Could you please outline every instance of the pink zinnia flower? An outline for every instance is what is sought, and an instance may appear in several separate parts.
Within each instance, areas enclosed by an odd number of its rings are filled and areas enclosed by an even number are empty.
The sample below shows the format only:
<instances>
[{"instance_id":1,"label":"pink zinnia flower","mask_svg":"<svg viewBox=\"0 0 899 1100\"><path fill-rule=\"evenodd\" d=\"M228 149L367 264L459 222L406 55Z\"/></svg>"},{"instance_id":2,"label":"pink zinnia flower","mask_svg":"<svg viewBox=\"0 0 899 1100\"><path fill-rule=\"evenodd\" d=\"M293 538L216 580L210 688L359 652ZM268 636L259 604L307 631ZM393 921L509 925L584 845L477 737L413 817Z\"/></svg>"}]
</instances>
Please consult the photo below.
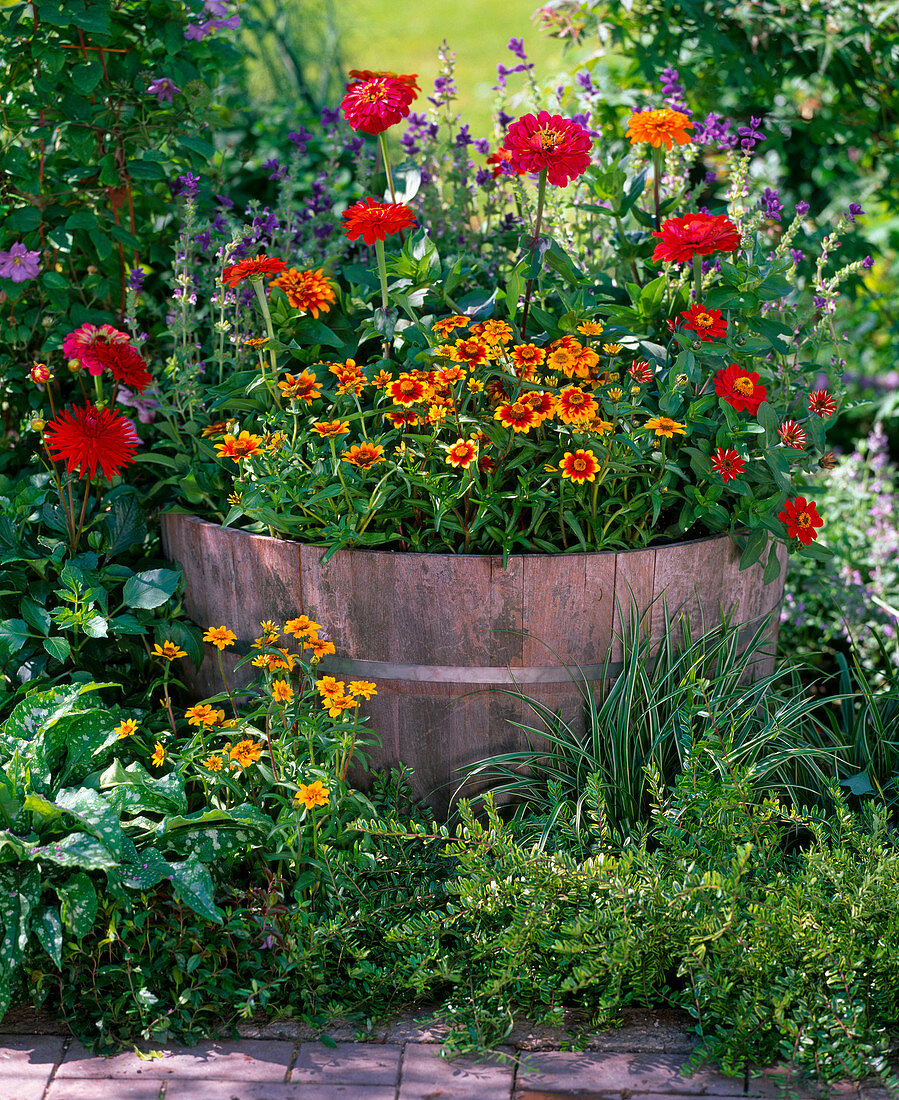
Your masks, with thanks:
<instances>
[{"instance_id":1,"label":"pink zinnia flower","mask_svg":"<svg viewBox=\"0 0 899 1100\"><path fill-rule=\"evenodd\" d=\"M539 172L546 167L548 182L556 186L564 186L578 177L589 167L592 142L588 131L576 121L542 111L537 115L524 115L509 126L504 145L512 170L518 172Z\"/></svg>"},{"instance_id":2,"label":"pink zinnia flower","mask_svg":"<svg viewBox=\"0 0 899 1100\"><path fill-rule=\"evenodd\" d=\"M62 350L67 359L77 361L88 368L91 375L96 376L102 373L103 366L95 362L89 363L88 359L93 348L100 344L127 344L131 341L129 336L106 324L99 327L89 324L85 324L66 336L63 341Z\"/></svg>"}]
</instances>

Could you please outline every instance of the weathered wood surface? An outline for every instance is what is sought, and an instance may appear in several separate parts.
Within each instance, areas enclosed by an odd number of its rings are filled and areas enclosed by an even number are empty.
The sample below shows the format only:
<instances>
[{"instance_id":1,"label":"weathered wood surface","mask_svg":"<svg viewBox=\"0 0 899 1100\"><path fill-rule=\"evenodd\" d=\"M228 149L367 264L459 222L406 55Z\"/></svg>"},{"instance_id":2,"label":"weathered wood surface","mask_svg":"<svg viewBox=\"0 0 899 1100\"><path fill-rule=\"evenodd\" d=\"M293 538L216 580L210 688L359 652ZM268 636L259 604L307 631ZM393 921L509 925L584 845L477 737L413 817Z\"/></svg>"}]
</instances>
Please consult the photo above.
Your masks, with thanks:
<instances>
[{"instance_id":1,"label":"weathered wood surface","mask_svg":"<svg viewBox=\"0 0 899 1100\"><path fill-rule=\"evenodd\" d=\"M575 726L583 723L583 679L569 677L562 666L585 667L622 659L619 634L635 613L646 614L656 640L664 632L664 606L689 615L694 634L720 623L722 613L732 613L734 622L745 623L771 613L771 657L754 662L751 675L767 675L773 667L784 579L764 587L760 565L740 573L738 549L727 536L623 553L513 556L505 569L497 556L432 555L340 550L322 565L325 549L219 527L189 516L172 513L162 516L163 544L168 557L182 566L186 576L185 608L202 628L225 624L247 643L259 636L262 619L280 623L304 613L322 625L322 634L336 644L336 660L374 661L403 666L440 666L439 679L389 678L363 672L340 673L342 678L370 678L378 681L378 693L367 705L372 727L383 743L369 754L374 769L405 762L414 770L413 789L443 814L465 764L528 744L526 735L512 723L540 724L529 707L488 681L483 669L510 668L524 680L530 669L558 668L558 682L520 684L523 693L557 711ZM184 678L203 697L222 690L215 649L207 646L208 656L199 673ZM245 668L233 677L237 686L248 682L254 670ZM230 677L239 658L225 651L225 667Z\"/></svg>"}]
</instances>

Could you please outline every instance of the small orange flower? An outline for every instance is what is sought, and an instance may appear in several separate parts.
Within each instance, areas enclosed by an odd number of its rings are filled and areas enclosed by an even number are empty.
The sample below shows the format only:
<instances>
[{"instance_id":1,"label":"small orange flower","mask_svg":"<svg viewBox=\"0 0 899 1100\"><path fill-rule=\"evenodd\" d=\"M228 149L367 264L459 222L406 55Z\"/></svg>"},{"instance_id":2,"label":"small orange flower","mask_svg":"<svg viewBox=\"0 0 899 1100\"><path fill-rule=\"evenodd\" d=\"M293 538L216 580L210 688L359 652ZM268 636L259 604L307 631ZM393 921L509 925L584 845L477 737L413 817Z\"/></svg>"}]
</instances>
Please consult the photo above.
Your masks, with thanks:
<instances>
[{"instance_id":1,"label":"small orange flower","mask_svg":"<svg viewBox=\"0 0 899 1100\"><path fill-rule=\"evenodd\" d=\"M599 322L584 322L577 327L577 331L583 335L588 336L600 336L604 330L603 324Z\"/></svg>"},{"instance_id":2,"label":"small orange flower","mask_svg":"<svg viewBox=\"0 0 899 1100\"><path fill-rule=\"evenodd\" d=\"M667 108L655 110L638 112L629 117L626 135L631 144L648 143L655 147L660 147L664 144L665 148L670 150L673 142L679 145L688 144L691 136L686 132L693 127L693 122L681 112Z\"/></svg>"},{"instance_id":3,"label":"small orange flower","mask_svg":"<svg viewBox=\"0 0 899 1100\"><path fill-rule=\"evenodd\" d=\"M316 319L320 312L327 312L336 300L335 290L324 276L323 269L300 271L294 268L289 268L271 283L284 292L291 306L305 313L310 313Z\"/></svg>"},{"instance_id":4,"label":"small orange flower","mask_svg":"<svg viewBox=\"0 0 899 1100\"><path fill-rule=\"evenodd\" d=\"M135 734L138 728L138 722L134 719L125 719L114 728L114 732L116 733L119 740L123 740Z\"/></svg>"},{"instance_id":5,"label":"small orange flower","mask_svg":"<svg viewBox=\"0 0 899 1100\"><path fill-rule=\"evenodd\" d=\"M231 434L226 434L221 443L214 444L219 457L227 457L238 463L243 459L261 454L263 450L263 441L261 437L244 430L236 437Z\"/></svg>"},{"instance_id":6,"label":"small orange flower","mask_svg":"<svg viewBox=\"0 0 899 1100\"><path fill-rule=\"evenodd\" d=\"M261 254L235 265L226 266L222 273L222 282L234 288L245 279L261 280L267 277L279 275L286 270L287 264L282 260Z\"/></svg>"},{"instance_id":7,"label":"small orange flower","mask_svg":"<svg viewBox=\"0 0 899 1100\"><path fill-rule=\"evenodd\" d=\"M385 389L393 379L391 374L387 371L381 370L372 381L371 385L377 389Z\"/></svg>"},{"instance_id":8,"label":"small orange flower","mask_svg":"<svg viewBox=\"0 0 899 1100\"><path fill-rule=\"evenodd\" d=\"M259 760L262 754L262 745L250 739L246 739L239 742L230 749L229 754L230 758L238 763L242 769L246 769Z\"/></svg>"},{"instance_id":9,"label":"small orange flower","mask_svg":"<svg viewBox=\"0 0 899 1100\"><path fill-rule=\"evenodd\" d=\"M514 345L511 350L511 355L514 363L522 371L532 371L537 367L542 365L546 359L546 354L545 350L533 344Z\"/></svg>"},{"instance_id":10,"label":"small orange flower","mask_svg":"<svg viewBox=\"0 0 899 1100\"><path fill-rule=\"evenodd\" d=\"M397 412L393 411L384 413L384 418L390 420L394 427L399 428L404 426L409 427L417 426L420 422L420 417L409 409Z\"/></svg>"},{"instance_id":11,"label":"small orange flower","mask_svg":"<svg viewBox=\"0 0 899 1100\"><path fill-rule=\"evenodd\" d=\"M351 681L348 686L347 691L351 696L356 696L361 697L367 700L377 694L376 683L369 681L359 680L357 681Z\"/></svg>"},{"instance_id":12,"label":"small orange flower","mask_svg":"<svg viewBox=\"0 0 899 1100\"><path fill-rule=\"evenodd\" d=\"M310 404L321 395L320 383L314 374L305 370L295 377L288 373L283 381L278 381L278 387L281 391L284 398L289 400L304 401Z\"/></svg>"},{"instance_id":13,"label":"small orange flower","mask_svg":"<svg viewBox=\"0 0 899 1100\"><path fill-rule=\"evenodd\" d=\"M231 425L229 421L220 421L209 424L201 430L201 437L208 438L220 435L223 435L227 433Z\"/></svg>"},{"instance_id":14,"label":"small orange flower","mask_svg":"<svg viewBox=\"0 0 899 1100\"><path fill-rule=\"evenodd\" d=\"M588 421L598 413L598 405L593 396L575 386L571 386L562 390L556 400L556 409L558 417L565 423L570 424Z\"/></svg>"},{"instance_id":15,"label":"small orange flower","mask_svg":"<svg viewBox=\"0 0 899 1100\"><path fill-rule=\"evenodd\" d=\"M377 463L383 460L384 447L366 441L358 445L354 445L341 455L341 459L363 470L367 470Z\"/></svg>"},{"instance_id":16,"label":"small orange flower","mask_svg":"<svg viewBox=\"0 0 899 1100\"><path fill-rule=\"evenodd\" d=\"M564 374L569 378L573 376L577 368L578 358L576 354L568 348L564 347L558 347L551 352L546 362L549 368L554 371L559 371Z\"/></svg>"},{"instance_id":17,"label":"small orange flower","mask_svg":"<svg viewBox=\"0 0 899 1100\"><path fill-rule=\"evenodd\" d=\"M317 780L310 784L300 784L297 792L294 798L294 802L297 807L304 806L308 811L315 807L327 805L329 801L330 789L325 787L321 781Z\"/></svg>"},{"instance_id":18,"label":"small orange flower","mask_svg":"<svg viewBox=\"0 0 899 1100\"><path fill-rule=\"evenodd\" d=\"M476 458L477 454L477 447L471 440L459 439L448 448L445 460L447 464L453 467L467 469Z\"/></svg>"},{"instance_id":19,"label":"small orange flower","mask_svg":"<svg viewBox=\"0 0 899 1100\"><path fill-rule=\"evenodd\" d=\"M327 710L330 717L335 718L339 716L343 711L358 707L358 700L342 693L328 696L322 700L322 705L323 709Z\"/></svg>"},{"instance_id":20,"label":"small orange flower","mask_svg":"<svg viewBox=\"0 0 899 1100\"><path fill-rule=\"evenodd\" d=\"M185 716L191 725L201 726L205 728L222 725L225 718L224 710L218 710L207 704L198 704L185 710Z\"/></svg>"},{"instance_id":21,"label":"small orange flower","mask_svg":"<svg viewBox=\"0 0 899 1100\"><path fill-rule=\"evenodd\" d=\"M277 679L272 682L271 687L273 700L277 703L289 703L293 698L294 693L292 688L287 680Z\"/></svg>"},{"instance_id":22,"label":"small orange flower","mask_svg":"<svg viewBox=\"0 0 899 1100\"><path fill-rule=\"evenodd\" d=\"M336 680L333 676L326 675L315 682L316 688L322 696L326 699L343 694L345 689L345 682Z\"/></svg>"},{"instance_id":23,"label":"small orange flower","mask_svg":"<svg viewBox=\"0 0 899 1100\"><path fill-rule=\"evenodd\" d=\"M612 356L616 355L623 350L623 345L616 343L604 343L601 348L605 354Z\"/></svg>"},{"instance_id":24,"label":"small orange flower","mask_svg":"<svg viewBox=\"0 0 899 1100\"><path fill-rule=\"evenodd\" d=\"M218 772L222 770L223 763L222 759L219 755L213 754L205 759L202 763L202 766L209 771L214 772Z\"/></svg>"},{"instance_id":25,"label":"small orange flower","mask_svg":"<svg viewBox=\"0 0 899 1100\"><path fill-rule=\"evenodd\" d=\"M519 399L522 402L529 405L535 412L539 418L540 423L554 414L556 407L556 399L551 393L537 390L532 390L522 395Z\"/></svg>"},{"instance_id":26,"label":"small orange flower","mask_svg":"<svg viewBox=\"0 0 899 1100\"><path fill-rule=\"evenodd\" d=\"M471 335L479 338L490 345L505 344L512 339L513 332L511 327L508 323L495 319L489 319L471 326L470 331Z\"/></svg>"},{"instance_id":27,"label":"small orange flower","mask_svg":"<svg viewBox=\"0 0 899 1100\"><path fill-rule=\"evenodd\" d=\"M316 659L320 659L326 656L333 655L336 651L335 647L333 643L319 638L316 638L304 643L304 647L312 649L313 655Z\"/></svg>"},{"instance_id":28,"label":"small orange flower","mask_svg":"<svg viewBox=\"0 0 899 1100\"><path fill-rule=\"evenodd\" d=\"M685 425L665 416L657 417L649 420L643 425L644 429L654 431L657 437L673 438L674 434L686 435Z\"/></svg>"},{"instance_id":29,"label":"small orange flower","mask_svg":"<svg viewBox=\"0 0 899 1100\"><path fill-rule=\"evenodd\" d=\"M151 758L152 764L156 767L161 767L165 761L167 756L166 752L161 742L156 741L154 751Z\"/></svg>"},{"instance_id":30,"label":"small orange flower","mask_svg":"<svg viewBox=\"0 0 899 1100\"><path fill-rule=\"evenodd\" d=\"M203 635L203 641L213 645L221 651L233 645L236 641L236 635L230 630L226 626L210 627Z\"/></svg>"},{"instance_id":31,"label":"small orange flower","mask_svg":"<svg viewBox=\"0 0 899 1100\"><path fill-rule=\"evenodd\" d=\"M284 633L293 636L299 640L310 636L321 628L321 624L314 622L305 615L300 615L299 617L288 621L285 625Z\"/></svg>"},{"instance_id":32,"label":"small orange flower","mask_svg":"<svg viewBox=\"0 0 899 1100\"><path fill-rule=\"evenodd\" d=\"M396 404L407 406L424 400L428 389L422 380L417 379L404 372L394 381L387 386L387 394Z\"/></svg>"},{"instance_id":33,"label":"small orange flower","mask_svg":"<svg viewBox=\"0 0 899 1100\"><path fill-rule=\"evenodd\" d=\"M504 427L510 428L515 432L521 432L526 433L540 421L538 415L531 406L521 401L503 404L498 407L493 418L499 420Z\"/></svg>"},{"instance_id":34,"label":"small orange flower","mask_svg":"<svg viewBox=\"0 0 899 1100\"><path fill-rule=\"evenodd\" d=\"M475 338L460 340L455 346L455 356L458 361L465 362L472 366L483 365L489 359L488 349L486 341Z\"/></svg>"},{"instance_id":35,"label":"small orange flower","mask_svg":"<svg viewBox=\"0 0 899 1100\"><path fill-rule=\"evenodd\" d=\"M569 479L575 483L593 482L599 467L598 463L592 450L577 449L573 452L566 452L560 467L563 479Z\"/></svg>"},{"instance_id":36,"label":"small orange flower","mask_svg":"<svg viewBox=\"0 0 899 1100\"><path fill-rule=\"evenodd\" d=\"M187 653L172 642L167 640L161 646L156 642L153 647L152 656L160 657L170 662L187 656Z\"/></svg>"},{"instance_id":37,"label":"small orange flower","mask_svg":"<svg viewBox=\"0 0 899 1100\"><path fill-rule=\"evenodd\" d=\"M442 338L447 338L454 329L467 327L469 324L469 318L464 316L457 315L439 320L431 326L432 330Z\"/></svg>"},{"instance_id":38,"label":"small orange flower","mask_svg":"<svg viewBox=\"0 0 899 1100\"><path fill-rule=\"evenodd\" d=\"M312 428L317 434L323 438L332 438L349 432L349 421L333 420L335 421L313 423Z\"/></svg>"},{"instance_id":39,"label":"small orange flower","mask_svg":"<svg viewBox=\"0 0 899 1100\"><path fill-rule=\"evenodd\" d=\"M444 385L452 385L466 378L466 371L455 365L443 368L436 373L436 383Z\"/></svg>"}]
</instances>

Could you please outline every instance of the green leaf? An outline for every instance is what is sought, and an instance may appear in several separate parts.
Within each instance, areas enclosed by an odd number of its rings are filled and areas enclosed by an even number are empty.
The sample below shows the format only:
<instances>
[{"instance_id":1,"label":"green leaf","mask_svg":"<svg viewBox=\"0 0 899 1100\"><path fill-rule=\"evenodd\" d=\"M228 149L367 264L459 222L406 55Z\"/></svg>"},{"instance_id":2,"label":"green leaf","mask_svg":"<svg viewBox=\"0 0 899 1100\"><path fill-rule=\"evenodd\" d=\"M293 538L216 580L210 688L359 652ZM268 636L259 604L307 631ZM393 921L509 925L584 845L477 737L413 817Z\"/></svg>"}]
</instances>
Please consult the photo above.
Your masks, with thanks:
<instances>
[{"instance_id":1,"label":"green leaf","mask_svg":"<svg viewBox=\"0 0 899 1100\"><path fill-rule=\"evenodd\" d=\"M183 778L175 771L161 777L154 777L137 761L124 768L119 761L115 761L100 775L99 786L107 802L120 817L145 813L149 811L167 814L185 812L187 804Z\"/></svg>"},{"instance_id":2,"label":"green leaf","mask_svg":"<svg viewBox=\"0 0 899 1100\"><path fill-rule=\"evenodd\" d=\"M121 868L122 881L125 886L135 890L146 891L170 876L173 872L171 864L163 858L155 848L150 847L141 849L137 863L129 864L123 864Z\"/></svg>"},{"instance_id":3,"label":"green leaf","mask_svg":"<svg viewBox=\"0 0 899 1100\"><path fill-rule=\"evenodd\" d=\"M62 925L59 911L55 908L45 907L40 912L34 922L34 931L38 940L57 968L61 968L62 941Z\"/></svg>"},{"instance_id":4,"label":"green leaf","mask_svg":"<svg viewBox=\"0 0 899 1100\"><path fill-rule=\"evenodd\" d=\"M61 901L61 922L79 939L88 933L96 920L98 908L98 899L93 885L86 874L79 872L56 888Z\"/></svg>"},{"instance_id":5,"label":"green leaf","mask_svg":"<svg viewBox=\"0 0 899 1100\"><path fill-rule=\"evenodd\" d=\"M223 923L223 913L214 905L214 890L212 878L207 868L196 858L192 857L184 862L171 864L172 872L172 887L175 894L199 915L215 923Z\"/></svg>"},{"instance_id":6,"label":"green leaf","mask_svg":"<svg viewBox=\"0 0 899 1100\"><path fill-rule=\"evenodd\" d=\"M95 214L85 209L81 209L69 216L64 225L68 231L81 230L91 230L96 228L98 223Z\"/></svg>"},{"instance_id":7,"label":"green leaf","mask_svg":"<svg viewBox=\"0 0 899 1100\"><path fill-rule=\"evenodd\" d=\"M778 542L772 541L769 551L767 563L763 577L763 581L764 585L768 585L778 579L781 573L781 563L777 554L778 546Z\"/></svg>"},{"instance_id":8,"label":"green leaf","mask_svg":"<svg viewBox=\"0 0 899 1100\"><path fill-rule=\"evenodd\" d=\"M768 533L764 528L758 527L753 529L748 538L740 560L740 571L745 570L759 560L767 545L768 539Z\"/></svg>"},{"instance_id":9,"label":"green leaf","mask_svg":"<svg viewBox=\"0 0 899 1100\"><path fill-rule=\"evenodd\" d=\"M53 800L55 805L69 817L74 818L81 826L83 830L100 841L118 860L123 857L126 839L121 826L118 813L100 793L90 788L70 788L60 790Z\"/></svg>"},{"instance_id":10,"label":"green leaf","mask_svg":"<svg viewBox=\"0 0 899 1100\"><path fill-rule=\"evenodd\" d=\"M62 839L46 845L34 847L28 852L29 858L36 862L46 862L66 867L75 867L84 870L108 870L118 865L118 861L101 842L83 833L72 833Z\"/></svg>"},{"instance_id":11,"label":"green leaf","mask_svg":"<svg viewBox=\"0 0 899 1100\"><path fill-rule=\"evenodd\" d=\"M143 159L128 161L128 173L132 178L140 180L163 180L167 177L164 168L157 162Z\"/></svg>"},{"instance_id":12,"label":"green leaf","mask_svg":"<svg viewBox=\"0 0 899 1100\"><path fill-rule=\"evenodd\" d=\"M24 596L20 604L20 610L26 622L40 634L46 636L50 630L51 620L49 612L29 596Z\"/></svg>"},{"instance_id":13,"label":"green leaf","mask_svg":"<svg viewBox=\"0 0 899 1100\"><path fill-rule=\"evenodd\" d=\"M176 591L181 578L181 572L176 570L162 569L143 571L130 578L124 587L123 598L126 605L133 608L151 609L160 606L168 601Z\"/></svg>"},{"instance_id":14,"label":"green leaf","mask_svg":"<svg viewBox=\"0 0 899 1100\"><path fill-rule=\"evenodd\" d=\"M4 653L9 656L17 652L24 646L30 635L29 625L23 620L17 618L0 622L0 653Z\"/></svg>"},{"instance_id":15,"label":"green leaf","mask_svg":"<svg viewBox=\"0 0 899 1100\"><path fill-rule=\"evenodd\" d=\"M767 448L763 452L766 463L771 471L779 488L785 491L790 491L792 483L789 464L782 450L775 448Z\"/></svg>"},{"instance_id":16,"label":"green leaf","mask_svg":"<svg viewBox=\"0 0 899 1100\"><path fill-rule=\"evenodd\" d=\"M111 558L124 551L143 542L147 531L144 512L136 492L116 498L104 521L104 526L107 542L106 557Z\"/></svg>"}]
</instances>

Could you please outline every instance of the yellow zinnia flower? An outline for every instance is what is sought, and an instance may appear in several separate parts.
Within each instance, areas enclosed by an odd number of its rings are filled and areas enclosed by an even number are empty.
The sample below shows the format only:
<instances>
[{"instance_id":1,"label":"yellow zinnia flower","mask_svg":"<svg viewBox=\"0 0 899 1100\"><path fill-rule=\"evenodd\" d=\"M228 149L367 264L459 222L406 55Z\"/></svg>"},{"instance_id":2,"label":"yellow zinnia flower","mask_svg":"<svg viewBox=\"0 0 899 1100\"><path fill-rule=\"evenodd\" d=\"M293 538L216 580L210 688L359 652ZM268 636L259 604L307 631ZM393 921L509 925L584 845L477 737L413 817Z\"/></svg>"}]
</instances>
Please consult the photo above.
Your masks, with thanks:
<instances>
[{"instance_id":1,"label":"yellow zinnia flower","mask_svg":"<svg viewBox=\"0 0 899 1100\"><path fill-rule=\"evenodd\" d=\"M652 430L659 437L673 438L674 434L686 435L685 425L678 422L668 417L663 416L650 419L642 426L647 430Z\"/></svg>"}]
</instances>

